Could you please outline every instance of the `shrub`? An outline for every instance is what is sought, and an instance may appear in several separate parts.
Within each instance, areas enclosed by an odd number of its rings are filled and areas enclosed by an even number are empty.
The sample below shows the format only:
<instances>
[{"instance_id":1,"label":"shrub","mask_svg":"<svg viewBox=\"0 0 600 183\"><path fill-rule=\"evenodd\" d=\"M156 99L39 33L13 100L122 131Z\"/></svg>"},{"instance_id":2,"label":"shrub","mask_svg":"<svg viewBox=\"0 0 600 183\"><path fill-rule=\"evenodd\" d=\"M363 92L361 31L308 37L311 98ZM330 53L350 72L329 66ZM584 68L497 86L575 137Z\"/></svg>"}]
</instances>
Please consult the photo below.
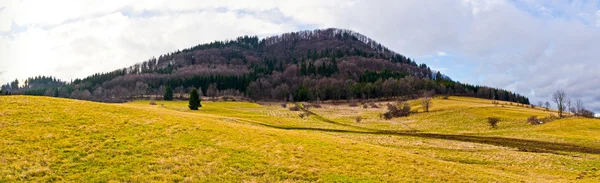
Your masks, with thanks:
<instances>
[{"instance_id":1,"label":"shrub","mask_svg":"<svg viewBox=\"0 0 600 183\"><path fill-rule=\"evenodd\" d=\"M388 120L392 119L393 118L392 113L388 112L382 114L383 119Z\"/></svg>"},{"instance_id":2,"label":"shrub","mask_svg":"<svg viewBox=\"0 0 600 183\"><path fill-rule=\"evenodd\" d=\"M532 125L535 125L541 124L545 123L543 122L536 117L538 116L532 116L528 117L527 121Z\"/></svg>"},{"instance_id":3,"label":"shrub","mask_svg":"<svg viewBox=\"0 0 600 183\"><path fill-rule=\"evenodd\" d=\"M493 99L492 104L494 104L494 106L496 106L501 103L497 102L499 101L494 100Z\"/></svg>"},{"instance_id":4,"label":"shrub","mask_svg":"<svg viewBox=\"0 0 600 183\"><path fill-rule=\"evenodd\" d=\"M593 118L595 117L595 113L589 110L585 109L581 109L580 111L580 115L586 118Z\"/></svg>"},{"instance_id":5,"label":"shrub","mask_svg":"<svg viewBox=\"0 0 600 183\"><path fill-rule=\"evenodd\" d=\"M370 106L372 108L379 108L379 106L375 103L371 103Z\"/></svg>"},{"instance_id":6,"label":"shrub","mask_svg":"<svg viewBox=\"0 0 600 183\"><path fill-rule=\"evenodd\" d=\"M499 123L500 119L496 117L488 117L487 120L491 127L493 128L497 128L497 124Z\"/></svg>"},{"instance_id":7,"label":"shrub","mask_svg":"<svg viewBox=\"0 0 600 183\"><path fill-rule=\"evenodd\" d=\"M545 117L538 120L542 123L539 124L542 124L554 121L555 120L560 119L557 116L552 115Z\"/></svg>"},{"instance_id":8,"label":"shrub","mask_svg":"<svg viewBox=\"0 0 600 183\"><path fill-rule=\"evenodd\" d=\"M224 96L220 98L224 101L235 101L235 98L232 96Z\"/></svg>"},{"instance_id":9,"label":"shrub","mask_svg":"<svg viewBox=\"0 0 600 183\"><path fill-rule=\"evenodd\" d=\"M366 109L368 108L368 106L365 102L365 104L363 104L363 108Z\"/></svg>"},{"instance_id":10,"label":"shrub","mask_svg":"<svg viewBox=\"0 0 600 183\"><path fill-rule=\"evenodd\" d=\"M156 103L154 99L152 99L149 104L152 105L156 105Z\"/></svg>"},{"instance_id":11,"label":"shrub","mask_svg":"<svg viewBox=\"0 0 600 183\"><path fill-rule=\"evenodd\" d=\"M401 112L399 116L402 117L409 116L410 114L411 106L406 103L404 103L404 105L402 109L402 114Z\"/></svg>"},{"instance_id":12,"label":"shrub","mask_svg":"<svg viewBox=\"0 0 600 183\"><path fill-rule=\"evenodd\" d=\"M300 118L304 118L305 117L305 113L300 113L299 116Z\"/></svg>"},{"instance_id":13,"label":"shrub","mask_svg":"<svg viewBox=\"0 0 600 183\"><path fill-rule=\"evenodd\" d=\"M300 108L296 105L291 107L288 109L291 111L300 111Z\"/></svg>"},{"instance_id":14,"label":"shrub","mask_svg":"<svg viewBox=\"0 0 600 183\"><path fill-rule=\"evenodd\" d=\"M359 123L361 122L362 118L361 116L356 116L355 119L356 122Z\"/></svg>"},{"instance_id":15,"label":"shrub","mask_svg":"<svg viewBox=\"0 0 600 183\"><path fill-rule=\"evenodd\" d=\"M446 100L450 98L449 97L448 95L444 95L443 94L442 99Z\"/></svg>"},{"instance_id":16,"label":"shrub","mask_svg":"<svg viewBox=\"0 0 600 183\"><path fill-rule=\"evenodd\" d=\"M300 113L299 116L300 118L304 118L309 116L311 114L307 112L302 112L304 113Z\"/></svg>"},{"instance_id":17,"label":"shrub","mask_svg":"<svg viewBox=\"0 0 600 183\"><path fill-rule=\"evenodd\" d=\"M387 106L389 111L383 114L384 119L388 120L394 117L404 117L409 116L411 108L407 103L402 103L403 107L402 108L398 108L396 105L388 104Z\"/></svg>"},{"instance_id":18,"label":"shrub","mask_svg":"<svg viewBox=\"0 0 600 183\"><path fill-rule=\"evenodd\" d=\"M287 108L287 103L283 103L281 104L280 104L282 108Z\"/></svg>"},{"instance_id":19,"label":"shrub","mask_svg":"<svg viewBox=\"0 0 600 183\"><path fill-rule=\"evenodd\" d=\"M311 103L310 104L306 104L303 106L307 109L312 108L321 108L322 106L320 104L316 103Z\"/></svg>"},{"instance_id":20,"label":"shrub","mask_svg":"<svg viewBox=\"0 0 600 183\"><path fill-rule=\"evenodd\" d=\"M354 102L350 102L349 107L356 107L360 105L358 103L353 101Z\"/></svg>"}]
</instances>

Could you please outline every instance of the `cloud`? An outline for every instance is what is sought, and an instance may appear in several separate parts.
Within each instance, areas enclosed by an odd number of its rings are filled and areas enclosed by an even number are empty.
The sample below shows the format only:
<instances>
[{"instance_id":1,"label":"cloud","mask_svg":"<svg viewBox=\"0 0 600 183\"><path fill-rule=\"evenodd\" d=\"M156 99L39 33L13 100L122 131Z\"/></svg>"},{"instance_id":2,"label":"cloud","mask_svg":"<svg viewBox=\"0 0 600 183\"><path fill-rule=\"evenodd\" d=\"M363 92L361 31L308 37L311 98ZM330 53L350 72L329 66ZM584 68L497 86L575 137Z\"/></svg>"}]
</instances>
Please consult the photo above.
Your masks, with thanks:
<instances>
[{"instance_id":1,"label":"cloud","mask_svg":"<svg viewBox=\"0 0 600 183\"><path fill-rule=\"evenodd\" d=\"M565 89L572 98L582 98L595 112L600 112L600 80L600 64L597 60L600 56L596 43L600 41L600 14L597 1L571 2L518 0L514 1L496 0L446 0L430 1L408 0L403 1L365 0L339 1L286 1L264 0L250 2L238 0L208 1L125 0L119 1L86 0L76 1L17 1L0 1L0 28L0 66L5 72L0 78L1 83L34 75L55 75L63 79L81 77L97 72L104 72L130 65L158 55L209 41L227 39L246 34L264 36L302 29L336 27L350 29L364 34L398 52L413 58L432 56L451 58L438 63L429 63L451 77L460 76L470 83L510 89L528 96L533 102L550 100L551 93L558 89ZM465 65L470 69L452 69L459 64Z\"/></svg>"},{"instance_id":2,"label":"cloud","mask_svg":"<svg viewBox=\"0 0 600 183\"><path fill-rule=\"evenodd\" d=\"M97 72L105 72L132 65L158 55L193 46L200 43L233 38L245 34L256 35L269 35L296 30L295 26L283 23L278 24L258 18L254 15L241 14L231 11L222 12L215 10L207 10L200 12L191 12L171 14L143 18L139 17L129 17L117 12L91 18L56 25L48 29L40 27L31 27L24 31L10 36L0 37L0 68L6 68L6 73L0 77L3 83L18 78L23 79L30 76L39 75L53 75L66 80L84 77Z\"/></svg>"}]
</instances>

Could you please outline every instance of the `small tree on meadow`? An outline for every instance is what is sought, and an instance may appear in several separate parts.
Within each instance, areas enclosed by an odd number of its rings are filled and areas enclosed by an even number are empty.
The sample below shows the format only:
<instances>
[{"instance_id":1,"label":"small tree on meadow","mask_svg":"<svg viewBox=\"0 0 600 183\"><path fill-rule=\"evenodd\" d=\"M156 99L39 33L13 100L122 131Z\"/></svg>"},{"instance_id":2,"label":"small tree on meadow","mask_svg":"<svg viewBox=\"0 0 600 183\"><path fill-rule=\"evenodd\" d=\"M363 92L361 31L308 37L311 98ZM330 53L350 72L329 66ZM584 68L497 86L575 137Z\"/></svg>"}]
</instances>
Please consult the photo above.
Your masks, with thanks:
<instances>
[{"instance_id":1,"label":"small tree on meadow","mask_svg":"<svg viewBox=\"0 0 600 183\"><path fill-rule=\"evenodd\" d=\"M564 117L563 116L563 113L566 105L567 99L567 93L562 90L557 90L554 94L553 92L552 98L554 102L557 106L559 117L560 118Z\"/></svg>"},{"instance_id":2,"label":"small tree on meadow","mask_svg":"<svg viewBox=\"0 0 600 183\"><path fill-rule=\"evenodd\" d=\"M167 86L165 90L165 92L163 98L164 100L169 101L173 100L173 89L169 86Z\"/></svg>"},{"instance_id":3,"label":"small tree on meadow","mask_svg":"<svg viewBox=\"0 0 600 183\"><path fill-rule=\"evenodd\" d=\"M425 112L429 112L429 110L432 105L432 98L431 98L433 94L432 93L434 92L425 92L425 93L423 97L422 99L421 97L421 104L425 111Z\"/></svg>"},{"instance_id":4,"label":"small tree on meadow","mask_svg":"<svg viewBox=\"0 0 600 183\"><path fill-rule=\"evenodd\" d=\"M198 92L196 88L193 88L191 92L190 91L189 106L190 110L198 110L199 107L202 107L201 102L201 100Z\"/></svg>"}]
</instances>

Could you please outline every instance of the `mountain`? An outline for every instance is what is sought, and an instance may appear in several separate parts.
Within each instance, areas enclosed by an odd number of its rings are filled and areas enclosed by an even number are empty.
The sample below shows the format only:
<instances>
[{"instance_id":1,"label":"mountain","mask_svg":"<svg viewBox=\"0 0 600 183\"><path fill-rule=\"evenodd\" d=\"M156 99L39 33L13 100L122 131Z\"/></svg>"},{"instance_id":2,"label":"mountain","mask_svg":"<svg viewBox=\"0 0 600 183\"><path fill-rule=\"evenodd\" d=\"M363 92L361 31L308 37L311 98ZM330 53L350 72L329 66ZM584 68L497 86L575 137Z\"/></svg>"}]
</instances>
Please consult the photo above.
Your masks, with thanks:
<instances>
[{"instance_id":1,"label":"mountain","mask_svg":"<svg viewBox=\"0 0 600 183\"><path fill-rule=\"evenodd\" d=\"M2 86L3 94L11 93L31 95L42 95L108 102L121 102L134 99L160 97L167 87L172 87L177 97L184 97L193 87L201 88L202 94L209 97L228 96L243 96L253 100L286 100L303 101L389 98L397 97L414 98L427 91L433 91L440 95L458 95L501 100L529 104L528 98L509 91L487 87L470 85L457 82L439 72L434 72L425 64L417 64L414 60L393 51L362 34L348 30L331 28L308 31L294 32L260 39L256 36L243 36L233 40L217 41L166 54L129 67L106 73L100 73L68 83L57 80L51 77L42 77L29 78L23 86L13 82ZM47 85L39 84L38 78L54 81ZM32 86L28 83L38 83Z\"/></svg>"}]
</instances>

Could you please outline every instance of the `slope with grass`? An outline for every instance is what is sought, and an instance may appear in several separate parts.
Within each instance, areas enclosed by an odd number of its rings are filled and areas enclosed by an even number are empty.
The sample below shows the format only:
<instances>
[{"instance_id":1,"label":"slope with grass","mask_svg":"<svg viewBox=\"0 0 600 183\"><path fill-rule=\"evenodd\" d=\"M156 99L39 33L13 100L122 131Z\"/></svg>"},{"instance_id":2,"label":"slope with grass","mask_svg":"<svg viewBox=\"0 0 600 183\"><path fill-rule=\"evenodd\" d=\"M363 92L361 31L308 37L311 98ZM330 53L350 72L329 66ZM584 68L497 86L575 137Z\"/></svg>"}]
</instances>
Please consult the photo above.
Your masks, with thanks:
<instances>
[{"instance_id":1,"label":"slope with grass","mask_svg":"<svg viewBox=\"0 0 600 183\"><path fill-rule=\"evenodd\" d=\"M297 182L439 182L443 181L464 182L555 182L576 181L591 182L600 181L600 155L598 135L600 124L599 120L575 119L558 120L544 125L532 126L527 124L526 117L533 115L545 116L551 114L542 110L506 105L496 107L486 100L452 97L448 100L435 99L432 111L386 121L377 117L385 108L367 108L325 104L320 108L310 108L311 116L300 119L297 112L275 105L270 106L241 102L204 102L200 111L188 111L186 101L160 102L149 106L147 100L124 104L108 104L42 97L5 96L0 99L0 181L54 181L97 182L120 181L146 182L150 181L219 182L272 182L276 181ZM490 129L483 120L489 116L501 117L499 129ZM354 120L357 115L364 117L359 124ZM415 101L410 101L415 111L419 111Z\"/></svg>"}]
</instances>

